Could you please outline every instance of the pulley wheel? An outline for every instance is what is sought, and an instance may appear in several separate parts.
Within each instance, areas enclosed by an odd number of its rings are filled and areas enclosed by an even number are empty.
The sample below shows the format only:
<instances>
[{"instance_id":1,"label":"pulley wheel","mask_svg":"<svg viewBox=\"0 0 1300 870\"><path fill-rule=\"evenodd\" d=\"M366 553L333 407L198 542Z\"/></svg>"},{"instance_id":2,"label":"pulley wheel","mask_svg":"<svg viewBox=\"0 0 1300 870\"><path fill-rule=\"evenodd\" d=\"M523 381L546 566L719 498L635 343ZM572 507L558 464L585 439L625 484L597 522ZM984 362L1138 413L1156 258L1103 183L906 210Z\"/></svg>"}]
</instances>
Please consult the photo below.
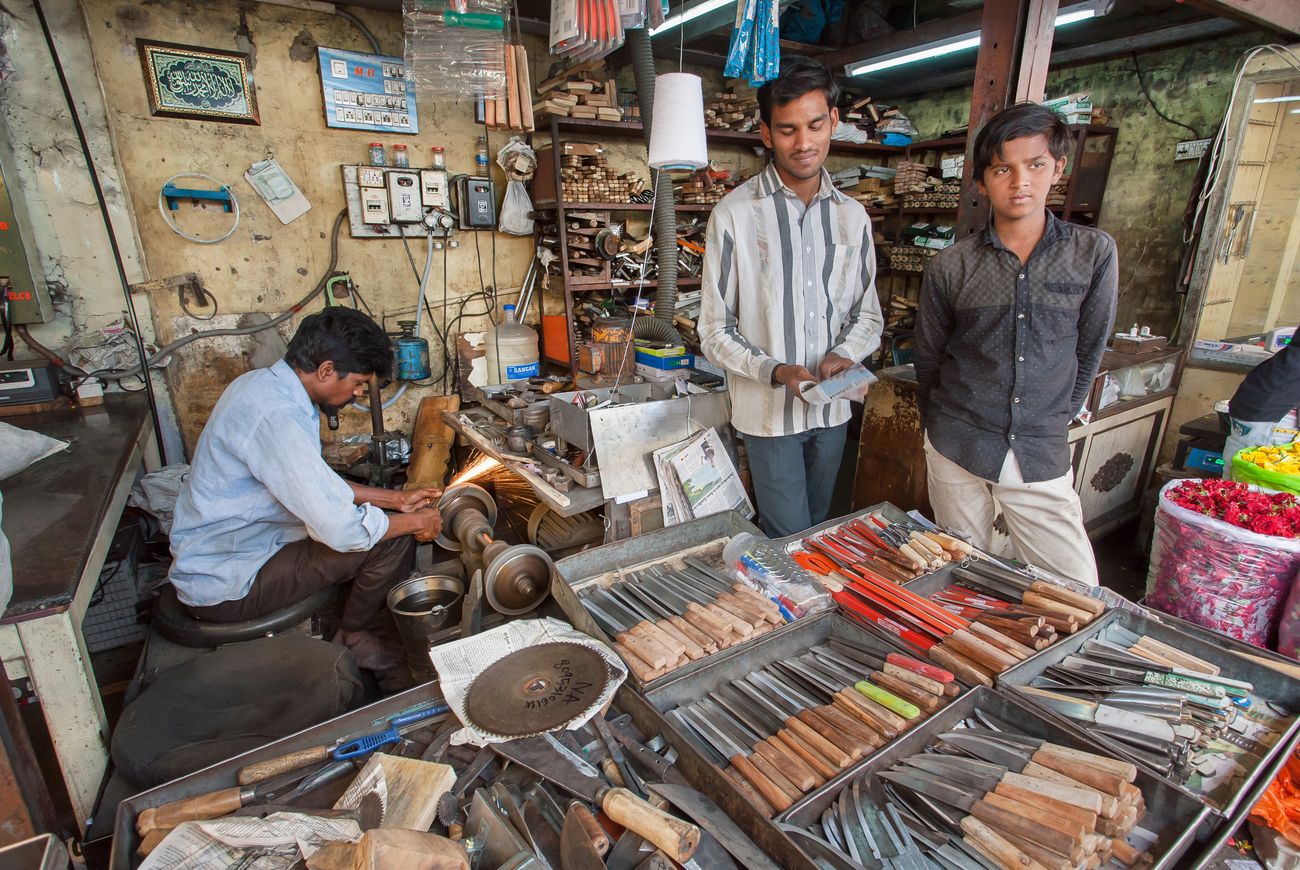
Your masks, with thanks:
<instances>
[{"instance_id":1,"label":"pulley wheel","mask_svg":"<svg viewBox=\"0 0 1300 870\"><path fill-rule=\"evenodd\" d=\"M442 524L441 531L435 542L441 547L452 552L460 552L463 548L461 542L450 534L455 516L461 509L472 508L478 510L485 516L490 527L494 528L497 517L497 506L489 494L482 488L474 484L463 484L447 489L440 498L436 508L441 512Z\"/></svg>"},{"instance_id":2,"label":"pulley wheel","mask_svg":"<svg viewBox=\"0 0 1300 870\"><path fill-rule=\"evenodd\" d=\"M534 610L549 594L553 563L549 555L538 547L526 544L510 546L491 562L484 579L485 593L491 608L504 615L515 616Z\"/></svg>"}]
</instances>

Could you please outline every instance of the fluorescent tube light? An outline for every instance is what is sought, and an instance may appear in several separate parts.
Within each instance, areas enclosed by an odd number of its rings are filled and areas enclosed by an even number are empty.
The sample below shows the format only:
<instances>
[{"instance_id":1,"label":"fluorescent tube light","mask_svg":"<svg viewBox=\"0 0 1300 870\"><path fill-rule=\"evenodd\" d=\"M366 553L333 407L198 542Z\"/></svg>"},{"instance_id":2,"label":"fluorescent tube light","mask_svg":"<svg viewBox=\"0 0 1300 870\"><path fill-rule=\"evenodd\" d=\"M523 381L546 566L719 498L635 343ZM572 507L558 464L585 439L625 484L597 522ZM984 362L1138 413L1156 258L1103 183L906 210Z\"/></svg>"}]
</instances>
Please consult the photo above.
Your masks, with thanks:
<instances>
[{"instance_id":1,"label":"fluorescent tube light","mask_svg":"<svg viewBox=\"0 0 1300 870\"><path fill-rule=\"evenodd\" d=\"M707 14L733 4L736 0L708 0L669 17L658 27L651 30L649 35L653 37Z\"/></svg>"},{"instance_id":2,"label":"fluorescent tube light","mask_svg":"<svg viewBox=\"0 0 1300 870\"><path fill-rule=\"evenodd\" d=\"M1276 97L1255 99L1253 102L1257 104L1266 104L1292 102L1300 101L1300 95L1293 95L1289 96L1282 96Z\"/></svg>"},{"instance_id":3,"label":"fluorescent tube light","mask_svg":"<svg viewBox=\"0 0 1300 870\"><path fill-rule=\"evenodd\" d=\"M856 76L943 56L972 48L978 47L980 38L979 30L946 39L933 42L917 47L862 61L844 66L848 76ZM1100 14L1098 4L1093 1L1059 10L1053 27L1060 27L1096 17ZM1109 4L1105 4L1105 11L1109 11Z\"/></svg>"}]
</instances>

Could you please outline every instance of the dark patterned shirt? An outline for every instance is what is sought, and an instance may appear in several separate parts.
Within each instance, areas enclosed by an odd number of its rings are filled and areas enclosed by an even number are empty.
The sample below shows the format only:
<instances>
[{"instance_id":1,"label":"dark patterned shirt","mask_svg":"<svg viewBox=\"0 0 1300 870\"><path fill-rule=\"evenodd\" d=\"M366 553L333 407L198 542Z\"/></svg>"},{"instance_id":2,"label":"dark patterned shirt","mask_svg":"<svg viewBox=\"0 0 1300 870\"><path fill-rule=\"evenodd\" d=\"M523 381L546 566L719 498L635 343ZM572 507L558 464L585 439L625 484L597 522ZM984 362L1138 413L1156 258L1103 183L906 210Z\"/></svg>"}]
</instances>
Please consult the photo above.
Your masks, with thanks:
<instances>
[{"instance_id":1,"label":"dark patterned shirt","mask_svg":"<svg viewBox=\"0 0 1300 870\"><path fill-rule=\"evenodd\" d=\"M991 223L981 232L961 240L932 259L923 277L914 356L922 418L931 442L940 453L982 479L997 480L1009 449L1014 451L1026 483L1064 476L1070 466L1067 426L1084 403L1099 366L1113 323L1118 281L1116 242L1102 230L1066 223L1048 213L1046 231L1025 264L999 240Z\"/></svg>"}]
</instances>

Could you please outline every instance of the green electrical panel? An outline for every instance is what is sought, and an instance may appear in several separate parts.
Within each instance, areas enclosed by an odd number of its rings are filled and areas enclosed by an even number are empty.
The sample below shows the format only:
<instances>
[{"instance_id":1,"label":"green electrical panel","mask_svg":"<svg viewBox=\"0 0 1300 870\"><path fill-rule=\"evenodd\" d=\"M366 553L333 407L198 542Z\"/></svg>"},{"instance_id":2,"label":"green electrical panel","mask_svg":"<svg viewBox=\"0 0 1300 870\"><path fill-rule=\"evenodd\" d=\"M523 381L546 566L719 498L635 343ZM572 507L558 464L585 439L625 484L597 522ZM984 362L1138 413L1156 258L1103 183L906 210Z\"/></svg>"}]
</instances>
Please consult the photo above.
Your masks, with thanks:
<instances>
[{"instance_id":1,"label":"green electrical panel","mask_svg":"<svg viewBox=\"0 0 1300 870\"><path fill-rule=\"evenodd\" d=\"M35 251L24 237L23 229L28 226L26 220L20 221L15 206L21 207L22 203L15 203L11 196L11 189L5 178L3 168L0 168L0 290L9 307L10 321L16 323L46 322L52 315L50 296L44 280L39 270Z\"/></svg>"}]
</instances>

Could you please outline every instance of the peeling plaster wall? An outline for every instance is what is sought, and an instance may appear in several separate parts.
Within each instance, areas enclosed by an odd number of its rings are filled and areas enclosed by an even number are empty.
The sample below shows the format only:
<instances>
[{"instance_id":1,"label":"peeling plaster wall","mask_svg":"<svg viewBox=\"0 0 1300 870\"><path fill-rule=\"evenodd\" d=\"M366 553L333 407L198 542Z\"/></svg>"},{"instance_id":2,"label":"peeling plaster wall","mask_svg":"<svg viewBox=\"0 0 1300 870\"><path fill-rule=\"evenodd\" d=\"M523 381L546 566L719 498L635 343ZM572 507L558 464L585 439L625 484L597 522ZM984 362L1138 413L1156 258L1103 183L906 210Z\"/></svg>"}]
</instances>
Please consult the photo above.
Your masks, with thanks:
<instances>
[{"instance_id":1,"label":"peeling plaster wall","mask_svg":"<svg viewBox=\"0 0 1300 870\"><path fill-rule=\"evenodd\" d=\"M1175 326L1182 297L1176 293L1182 251L1182 214L1196 178L1196 161L1173 162L1175 142L1194 137L1190 131L1160 119L1140 91L1131 57L1051 71L1045 88L1049 97L1090 90L1095 104L1105 107L1119 132L1099 225L1117 240L1120 262L1120 297L1117 322L1126 326L1135 321L1150 325L1154 332L1167 335ZM1152 97L1163 113L1194 128L1204 137L1212 136L1226 106L1237 59L1260 39L1240 36L1140 55L1139 64ZM905 100L901 106L926 139L967 123L971 89L963 88Z\"/></svg>"},{"instance_id":2,"label":"peeling plaster wall","mask_svg":"<svg viewBox=\"0 0 1300 870\"><path fill-rule=\"evenodd\" d=\"M195 271L218 299L223 313L212 325L187 317L171 292L152 293L156 324L161 341L213 325L245 324L251 316L274 315L289 308L310 290L329 264L331 226L344 201L339 165L366 161L368 142L406 143L414 166L427 166L430 147L444 146L452 172L472 171L477 135L471 105L420 99L418 136L336 130L325 127L316 45L369 52L364 36L340 17L269 4L222 2L87 0L83 4L95 64L103 89L151 280ZM135 39L139 38L251 52L261 126L150 117ZM186 445L191 448L223 386L249 367L266 364L267 342L281 346L269 333L257 341L246 338L195 342L168 375ZM165 226L157 206L159 188L171 175L189 171L206 173L232 186L244 213L235 235L208 247L181 239ZM368 307L395 332L397 320L410 317L418 286L399 240L351 240L345 224L340 233L338 268L351 272ZM447 292L454 317L457 298L479 291L483 283L517 289L531 256L531 241L499 234L459 232L460 247L447 252ZM249 165L273 153L313 205L309 212L288 225L281 224L242 177ZM199 236L217 236L229 226L229 214L183 204L175 219L186 231ZM401 56L403 44L400 15L358 9L386 53ZM412 387L387 414L391 426L408 430L421 397L442 392L438 387ZM440 255L431 271L430 298L439 307L444 293ZM529 44L534 76L544 73L549 60L536 42ZM343 432L369 430L367 416L345 413ZM457 330L482 329L486 318L466 317ZM488 137L491 155L507 140L503 133ZM431 338L435 377L440 371L441 350ZM422 267L424 244L416 239L410 249ZM493 162L500 196L505 180ZM513 301L513 291L504 290L499 303ZM483 311L482 302L474 302L469 311ZM319 310L319 298L307 310Z\"/></svg>"}]
</instances>

